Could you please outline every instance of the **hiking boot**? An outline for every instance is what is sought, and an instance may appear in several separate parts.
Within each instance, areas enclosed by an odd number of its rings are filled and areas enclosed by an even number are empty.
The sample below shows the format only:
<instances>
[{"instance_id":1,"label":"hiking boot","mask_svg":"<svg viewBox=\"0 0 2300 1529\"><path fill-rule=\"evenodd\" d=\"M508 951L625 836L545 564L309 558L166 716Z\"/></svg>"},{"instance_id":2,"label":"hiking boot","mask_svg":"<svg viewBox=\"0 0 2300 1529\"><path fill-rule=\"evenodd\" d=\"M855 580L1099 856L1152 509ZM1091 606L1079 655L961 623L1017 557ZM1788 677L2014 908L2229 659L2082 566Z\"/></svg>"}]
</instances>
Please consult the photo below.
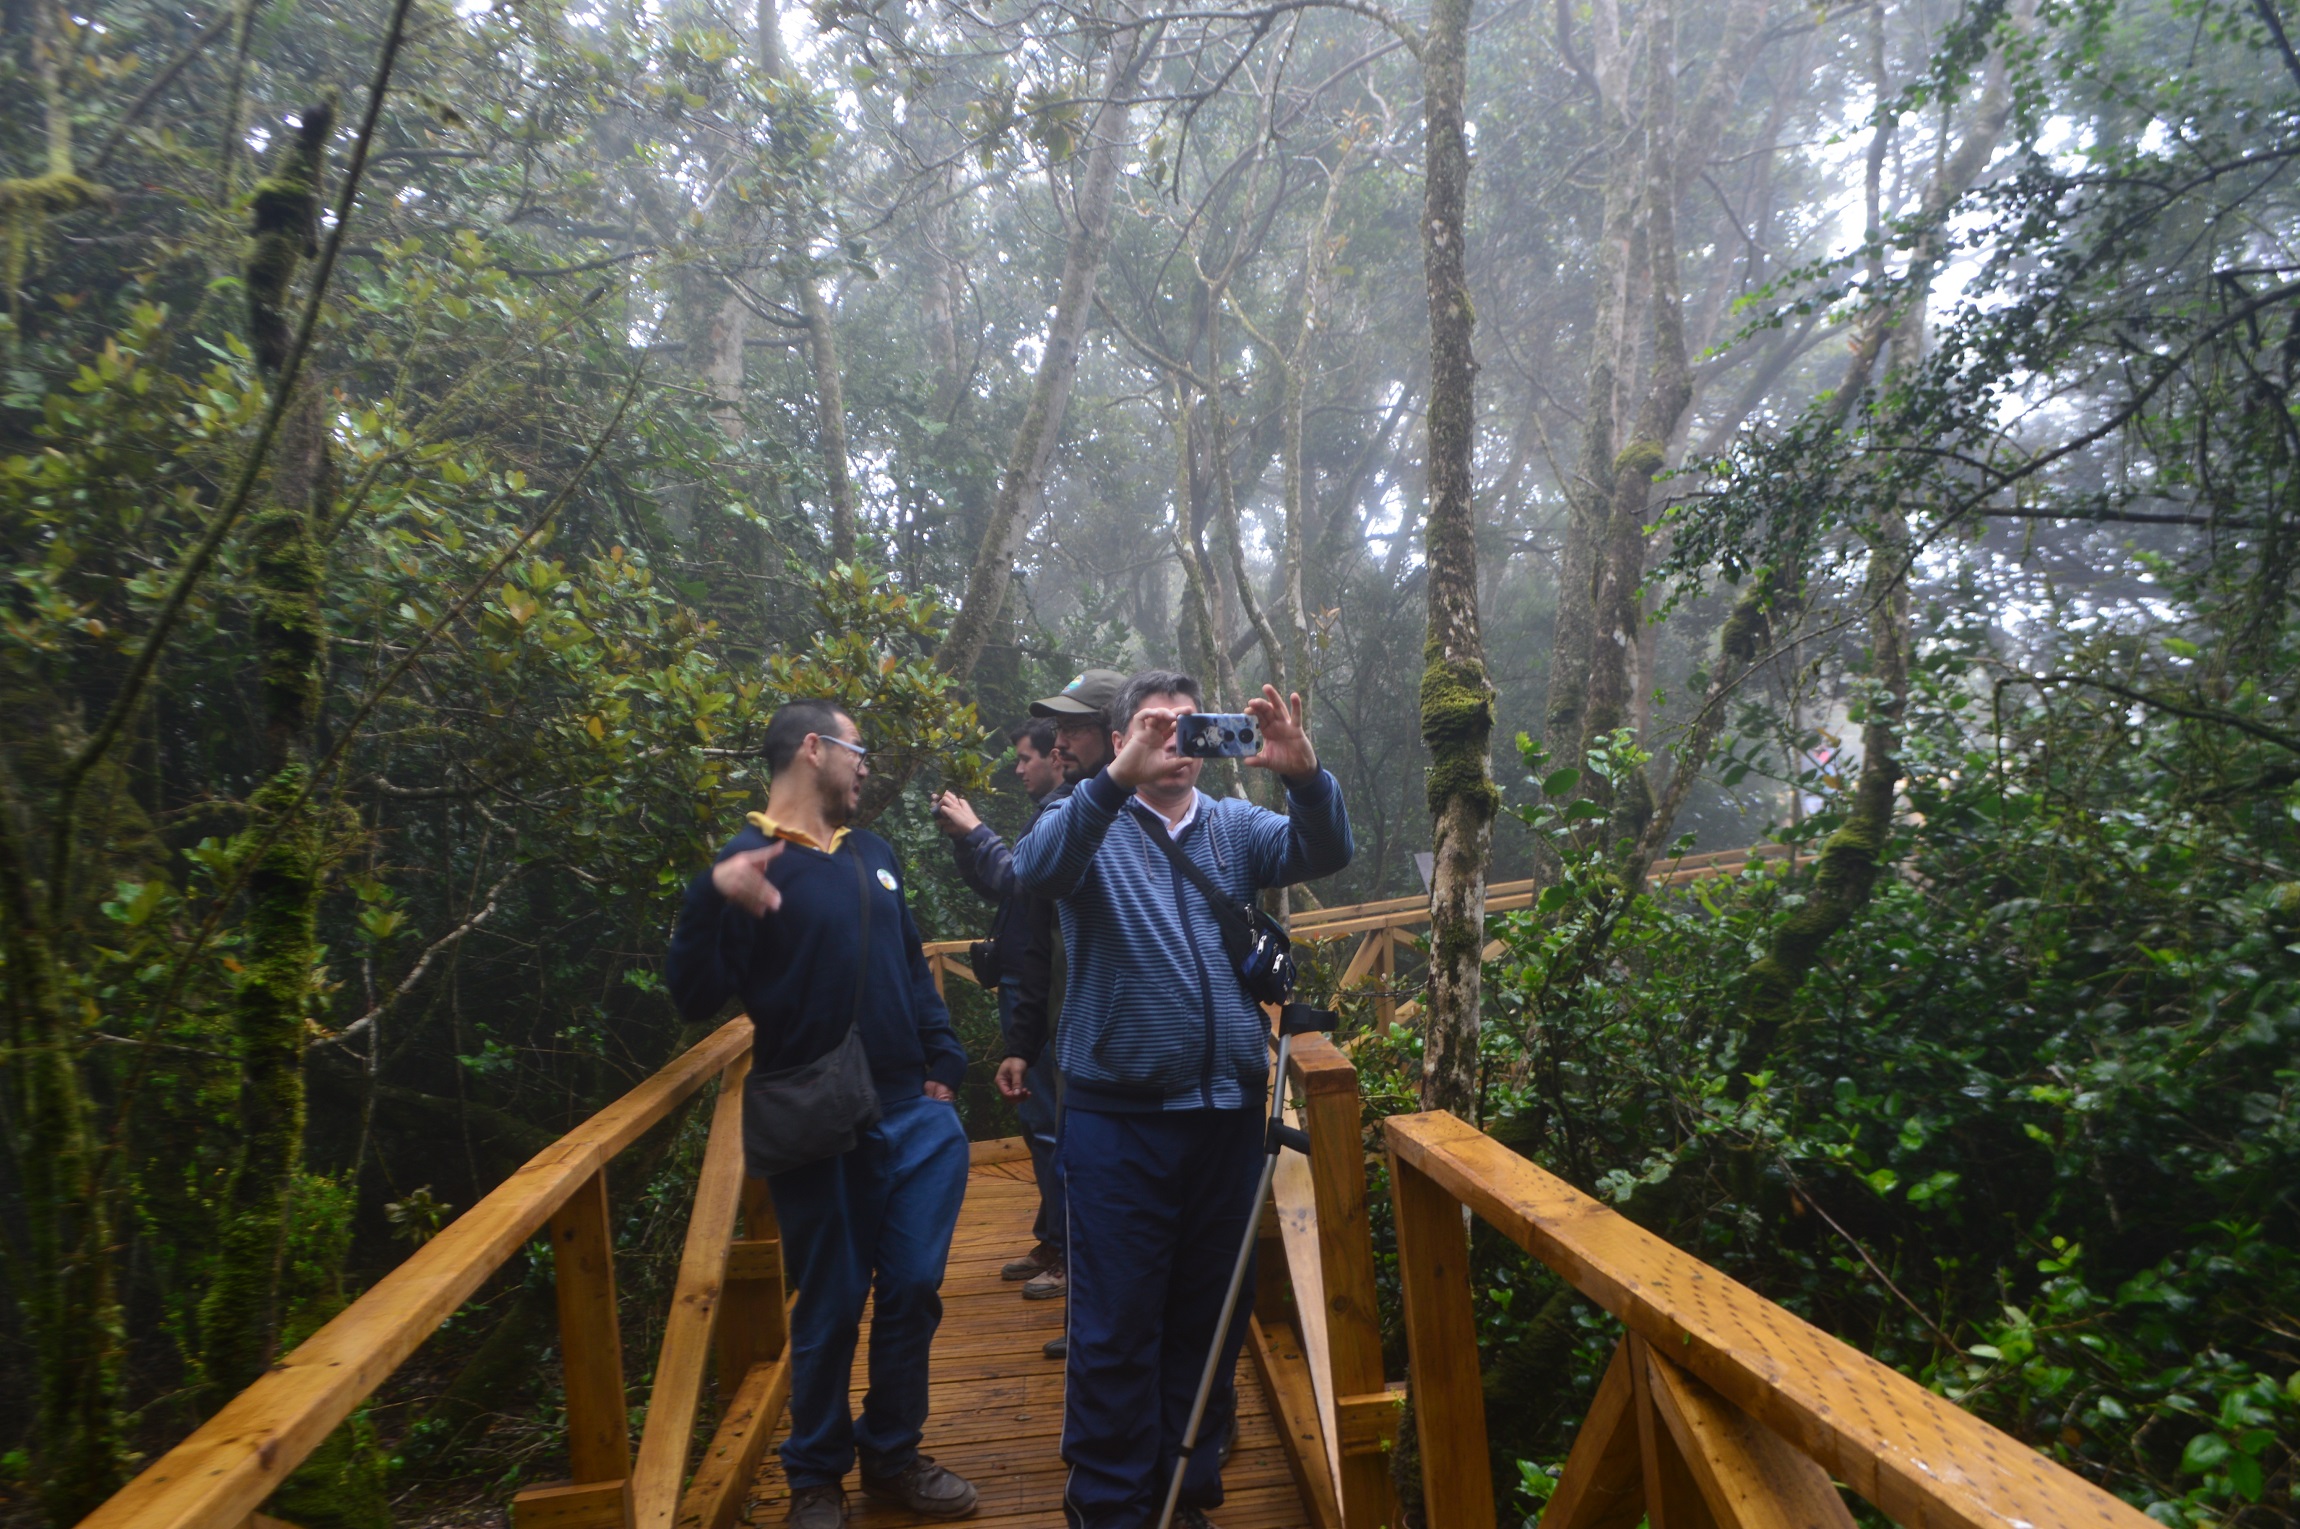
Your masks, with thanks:
<instances>
[{"instance_id":1,"label":"hiking boot","mask_svg":"<svg viewBox=\"0 0 2300 1529\"><path fill-rule=\"evenodd\" d=\"M1173 1520L1174 1529L1218 1529L1202 1509L1186 1504L1178 1504Z\"/></svg>"},{"instance_id":2,"label":"hiking boot","mask_svg":"<svg viewBox=\"0 0 2300 1529\"><path fill-rule=\"evenodd\" d=\"M1008 1282L1031 1280L1060 1260L1061 1255L1051 1244L1041 1241L1024 1258L1005 1264L1001 1270L1001 1280Z\"/></svg>"},{"instance_id":3,"label":"hiking boot","mask_svg":"<svg viewBox=\"0 0 2300 1529\"><path fill-rule=\"evenodd\" d=\"M839 1484L795 1488L792 1492L786 1522L790 1529L843 1529L848 1520L843 1489Z\"/></svg>"},{"instance_id":4,"label":"hiking boot","mask_svg":"<svg viewBox=\"0 0 2300 1529\"><path fill-rule=\"evenodd\" d=\"M1025 1300L1045 1300L1065 1297L1067 1293L1067 1262L1058 1255L1040 1273L1026 1282L1021 1293Z\"/></svg>"},{"instance_id":5,"label":"hiking boot","mask_svg":"<svg viewBox=\"0 0 2300 1529\"><path fill-rule=\"evenodd\" d=\"M1217 1471L1225 1469L1234 1452L1238 1435L1238 1421L1234 1411L1226 1426L1216 1451Z\"/></svg>"},{"instance_id":6,"label":"hiking boot","mask_svg":"<svg viewBox=\"0 0 2300 1529\"><path fill-rule=\"evenodd\" d=\"M865 1468L860 1478L865 1494L901 1504L913 1512L934 1518L958 1518L973 1513L979 1500L976 1488L963 1478L936 1464L930 1456L920 1454L904 1469L890 1475L877 1475Z\"/></svg>"},{"instance_id":7,"label":"hiking boot","mask_svg":"<svg viewBox=\"0 0 2300 1529\"><path fill-rule=\"evenodd\" d=\"M1065 1333L1046 1342L1042 1349L1043 1357L1049 1360L1067 1360L1067 1334Z\"/></svg>"}]
</instances>

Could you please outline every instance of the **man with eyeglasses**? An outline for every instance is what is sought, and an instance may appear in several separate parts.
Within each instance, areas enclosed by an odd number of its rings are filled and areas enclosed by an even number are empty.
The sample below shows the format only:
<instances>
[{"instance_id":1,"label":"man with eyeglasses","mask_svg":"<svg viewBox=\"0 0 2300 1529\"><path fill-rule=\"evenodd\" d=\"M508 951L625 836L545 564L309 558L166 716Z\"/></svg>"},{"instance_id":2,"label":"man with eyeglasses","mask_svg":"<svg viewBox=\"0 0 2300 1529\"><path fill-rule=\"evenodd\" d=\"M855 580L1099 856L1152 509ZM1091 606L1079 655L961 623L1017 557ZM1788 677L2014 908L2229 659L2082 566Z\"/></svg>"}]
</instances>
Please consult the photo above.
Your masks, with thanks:
<instances>
[{"instance_id":1,"label":"man with eyeglasses","mask_svg":"<svg viewBox=\"0 0 2300 1529\"><path fill-rule=\"evenodd\" d=\"M828 1057L852 1027L859 1033L879 1098L880 1120L856 1130L852 1149L770 1175L787 1275L800 1293L791 1318L790 1430L779 1450L791 1491L792 1529L837 1529L847 1521L843 1479L860 1454L862 1490L926 1516L958 1518L975 1511L976 1488L918 1451L927 1415L930 1346L942 1314L940 1289L968 1174L969 1152L954 1100L968 1062L929 972L892 848L879 836L849 827L870 767L854 719L828 700L786 703L769 722L763 751L772 777L767 806L689 886L667 968L674 999L688 1021L710 1020L735 999L755 1024L753 1081ZM852 1366L866 1300L874 1300L868 1391L859 1421L849 1406Z\"/></svg>"}]
</instances>

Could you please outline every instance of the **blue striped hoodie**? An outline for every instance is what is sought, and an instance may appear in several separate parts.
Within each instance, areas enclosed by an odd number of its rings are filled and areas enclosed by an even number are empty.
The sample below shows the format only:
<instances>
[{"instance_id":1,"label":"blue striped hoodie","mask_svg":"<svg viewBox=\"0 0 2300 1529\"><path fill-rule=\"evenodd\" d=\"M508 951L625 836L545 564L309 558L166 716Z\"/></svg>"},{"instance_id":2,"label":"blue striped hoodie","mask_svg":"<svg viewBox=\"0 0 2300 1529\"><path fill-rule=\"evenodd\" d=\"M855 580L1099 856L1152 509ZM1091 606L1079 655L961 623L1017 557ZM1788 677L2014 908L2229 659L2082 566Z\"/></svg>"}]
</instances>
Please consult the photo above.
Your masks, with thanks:
<instances>
[{"instance_id":1,"label":"blue striped hoodie","mask_svg":"<svg viewBox=\"0 0 2300 1529\"><path fill-rule=\"evenodd\" d=\"M1067 1108L1115 1112L1243 1107L1262 1091L1268 1074L1268 1022L1231 967L1209 903L1147 836L1166 831L1157 817L1102 772L1044 810L1013 851L1016 880L1029 893L1056 898L1068 968L1056 1044ZM1325 771L1288 784L1289 816L1241 800L1197 795L1197 815L1180 836L1178 847L1226 892L1243 901L1262 890L1330 875L1349 864L1354 846L1337 782Z\"/></svg>"}]
</instances>

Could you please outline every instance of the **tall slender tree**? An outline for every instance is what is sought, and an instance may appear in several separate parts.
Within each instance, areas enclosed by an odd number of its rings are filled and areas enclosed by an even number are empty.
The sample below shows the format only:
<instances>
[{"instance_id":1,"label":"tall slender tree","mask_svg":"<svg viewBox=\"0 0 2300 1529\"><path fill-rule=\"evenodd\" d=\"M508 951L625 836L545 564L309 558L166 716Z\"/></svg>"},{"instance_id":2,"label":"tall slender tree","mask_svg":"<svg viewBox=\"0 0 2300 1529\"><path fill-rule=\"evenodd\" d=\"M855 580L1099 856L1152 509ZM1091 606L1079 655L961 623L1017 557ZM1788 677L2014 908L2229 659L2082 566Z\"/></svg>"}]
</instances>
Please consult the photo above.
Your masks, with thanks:
<instances>
[{"instance_id":1,"label":"tall slender tree","mask_svg":"<svg viewBox=\"0 0 2300 1529\"><path fill-rule=\"evenodd\" d=\"M1431 938L1422 1085L1423 1105L1474 1118L1477 1106L1482 962L1491 825L1500 798L1489 765L1494 703L1477 607L1477 550L1472 468L1476 432L1472 303L1466 276L1465 235L1469 169L1464 100L1471 0L1435 0L1421 47L1426 165L1421 230L1429 331L1430 381L1427 411L1427 503L1424 533L1428 610L1420 698L1421 730L1430 758L1426 792L1432 819Z\"/></svg>"}]
</instances>

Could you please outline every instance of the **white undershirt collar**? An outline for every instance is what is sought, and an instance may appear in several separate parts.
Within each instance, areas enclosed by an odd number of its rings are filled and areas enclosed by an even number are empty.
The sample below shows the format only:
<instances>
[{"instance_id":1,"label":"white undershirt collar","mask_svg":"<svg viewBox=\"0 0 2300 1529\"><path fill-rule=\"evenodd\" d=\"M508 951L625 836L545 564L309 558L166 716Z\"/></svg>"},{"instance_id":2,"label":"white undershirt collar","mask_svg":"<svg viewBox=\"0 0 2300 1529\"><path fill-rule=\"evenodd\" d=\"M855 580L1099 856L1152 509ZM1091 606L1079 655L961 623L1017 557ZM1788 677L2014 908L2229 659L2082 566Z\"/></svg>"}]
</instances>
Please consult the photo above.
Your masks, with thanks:
<instances>
[{"instance_id":1,"label":"white undershirt collar","mask_svg":"<svg viewBox=\"0 0 2300 1529\"><path fill-rule=\"evenodd\" d=\"M1187 829L1198 815L1201 798L1199 793L1193 789L1188 808L1179 820L1171 823L1154 807L1145 801L1141 803L1151 818L1167 830L1170 839L1177 841L1183 831Z\"/></svg>"}]
</instances>

